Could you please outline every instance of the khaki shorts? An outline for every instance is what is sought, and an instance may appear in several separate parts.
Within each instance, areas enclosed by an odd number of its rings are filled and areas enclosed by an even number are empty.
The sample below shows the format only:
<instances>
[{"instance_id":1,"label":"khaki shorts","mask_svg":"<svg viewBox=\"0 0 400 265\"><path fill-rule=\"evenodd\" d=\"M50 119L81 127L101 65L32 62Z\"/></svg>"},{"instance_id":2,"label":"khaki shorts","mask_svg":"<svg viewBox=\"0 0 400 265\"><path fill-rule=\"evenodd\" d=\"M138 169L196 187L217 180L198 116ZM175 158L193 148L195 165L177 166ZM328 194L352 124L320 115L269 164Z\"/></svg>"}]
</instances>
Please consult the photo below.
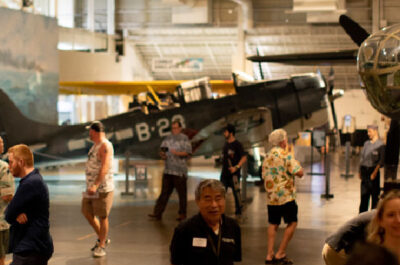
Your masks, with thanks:
<instances>
[{"instance_id":1,"label":"khaki shorts","mask_svg":"<svg viewBox=\"0 0 400 265\"><path fill-rule=\"evenodd\" d=\"M9 245L9 229L1 231L0 232L0 257L4 257L8 251Z\"/></svg>"},{"instance_id":2,"label":"khaki shorts","mask_svg":"<svg viewBox=\"0 0 400 265\"><path fill-rule=\"evenodd\" d=\"M325 244L322 251L322 255L326 265L344 265L346 262L348 257L345 252L346 251L342 250L338 252L336 251L331 247L327 244L325 242Z\"/></svg>"},{"instance_id":3,"label":"khaki shorts","mask_svg":"<svg viewBox=\"0 0 400 265\"><path fill-rule=\"evenodd\" d=\"M111 210L113 199L113 191L105 193L99 193L99 198L93 199L86 198L82 198L82 212L85 214L90 214L103 218L108 217Z\"/></svg>"}]
</instances>

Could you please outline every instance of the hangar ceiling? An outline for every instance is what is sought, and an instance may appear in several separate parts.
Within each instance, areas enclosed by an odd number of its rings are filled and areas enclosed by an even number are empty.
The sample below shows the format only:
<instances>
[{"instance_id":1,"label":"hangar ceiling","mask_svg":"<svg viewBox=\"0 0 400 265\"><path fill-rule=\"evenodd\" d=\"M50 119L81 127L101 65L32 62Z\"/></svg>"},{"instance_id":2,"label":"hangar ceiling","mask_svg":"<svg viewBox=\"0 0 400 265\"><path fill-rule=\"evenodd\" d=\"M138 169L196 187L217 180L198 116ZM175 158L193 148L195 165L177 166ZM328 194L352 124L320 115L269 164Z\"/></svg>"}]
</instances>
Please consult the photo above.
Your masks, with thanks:
<instances>
[{"instance_id":1,"label":"hangar ceiling","mask_svg":"<svg viewBox=\"0 0 400 265\"><path fill-rule=\"evenodd\" d=\"M209 1L211 8L211 15L209 23L201 24L177 24L173 22L174 5L171 5L172 0L116 0L116 26L129 41L129 45L134 49L155 80L176 79L189 79L208 76L212 79L231 79L232 63L232 55L237 52L240 35L238 27L238 21L240 17L240 12L237 2L245 0L215 0ZM321 23L315 24L307 23L306 13L290 12L293 6L293 0L252 0L252 14L254 27L245 33L245 51L247 55L255 54L257 50L262 54L275 54L299 52L307 52L330 51L334 49L352 49L357 48L337 23ZM198 72L166 71L153 71L152 66L154 60L162 58L201 58L203 62L203 70ZM348 15L358 22L370 32L372 28L373 1L368 0L343 0ZM291 74L320 70L325 74L329 73L330 65L308 66L289 66L277 64L262 64L264 77L271 78L277 78ZM360 87L355 64L334 66L336 87L346 89ZM400 19L397 14L400 10L400 3L396 0L381 0L382 23L391 24L400 23ZM106 12L101 3L107 0L96 1L96 27L100 32L104 27L104 16ZM85 1L81 0L81 5L77 4L77 13L82 15L76 18L76 24L84 27ZM254 65L254 75L259 78L258 65ZM207 0L192 0L193 3Z\"/></svg>"}]
</instances>

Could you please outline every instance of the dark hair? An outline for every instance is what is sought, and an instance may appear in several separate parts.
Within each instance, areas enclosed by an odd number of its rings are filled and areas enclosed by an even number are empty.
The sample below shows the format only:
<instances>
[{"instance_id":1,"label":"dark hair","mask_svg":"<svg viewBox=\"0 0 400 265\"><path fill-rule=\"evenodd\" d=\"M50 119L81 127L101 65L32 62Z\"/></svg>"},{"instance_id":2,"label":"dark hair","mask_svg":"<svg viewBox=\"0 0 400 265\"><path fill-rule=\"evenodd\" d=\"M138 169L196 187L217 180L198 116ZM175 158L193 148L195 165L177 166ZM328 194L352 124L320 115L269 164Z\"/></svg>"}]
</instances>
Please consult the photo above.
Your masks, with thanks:
<instances>
[{"instance_id":1,"label":"dark hair","mask_svg":"<svg viewBox=\"0 0 400 265\"><path fill-rule=\"evenodd\" d=\"M344 265L382 265L380 264L389 265L399 265L397 258L393 255L390 251L383 247L375 244L369 243L365 243L361 244L357 244Z\"/></svg>"},{"instance_id":2,"label":"dark hair","mask_svg":"<svg viewBox=\"0 0 400 265\"><path fill-rule=\"evenodd\" d=\"M225 130L234 135L235 135L236 131L235 126L232 124L227 124L227 127L226 125Z\"/></svg>"},{"instance_id":3,"label":"dark hair","mask_svg":"<svg viewBox=\"0 0 400 265\"><path fill-rule=\"evenodd\" d=\"M182 125L180 120L174 120L173 119L172 124L178 124L181 129L182 127Z\"/></svg>"}]
</instances>

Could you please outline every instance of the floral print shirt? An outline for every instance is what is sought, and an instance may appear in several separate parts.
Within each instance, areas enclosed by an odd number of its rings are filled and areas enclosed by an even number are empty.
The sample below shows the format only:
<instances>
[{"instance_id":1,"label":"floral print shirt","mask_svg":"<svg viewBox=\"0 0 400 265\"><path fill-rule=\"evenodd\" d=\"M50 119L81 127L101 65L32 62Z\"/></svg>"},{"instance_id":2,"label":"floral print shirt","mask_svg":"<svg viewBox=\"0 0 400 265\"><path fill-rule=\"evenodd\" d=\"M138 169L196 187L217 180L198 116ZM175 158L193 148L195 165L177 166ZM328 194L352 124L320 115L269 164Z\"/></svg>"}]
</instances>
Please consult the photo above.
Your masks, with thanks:
<instances>
[{"instance_id":1,"label":"floral print shirt","mask_svg":"<svg viewBox=\"0 0 400 265\"><path fill-rule=\"evenodd\" d=\"M295 200L296 196L296 189L294 183L294 179L295 175L301 168L300 163L293 158L293 154L289 153L282 148L278 146L279 147L273 147L267 154L263 163L262 168L262 176L264 180L264 183L267 194L267 205L282 205L288 202Z\"/></svg>"}]
</instances>

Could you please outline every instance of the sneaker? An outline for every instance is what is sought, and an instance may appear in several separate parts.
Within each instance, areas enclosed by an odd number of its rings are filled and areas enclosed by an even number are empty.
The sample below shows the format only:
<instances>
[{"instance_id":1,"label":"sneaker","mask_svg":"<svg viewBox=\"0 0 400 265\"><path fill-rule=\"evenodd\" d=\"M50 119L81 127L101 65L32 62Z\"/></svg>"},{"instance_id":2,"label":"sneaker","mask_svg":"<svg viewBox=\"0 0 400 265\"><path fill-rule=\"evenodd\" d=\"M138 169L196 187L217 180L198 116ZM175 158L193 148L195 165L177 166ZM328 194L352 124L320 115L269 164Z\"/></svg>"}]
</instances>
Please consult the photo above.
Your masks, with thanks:
<instances>
[{"instance_id":1,"label":"sneaker","mask_svg":"<svg viewBox=\"0 0 400 265\"><path fill-rule=\"evenodd\" d=\"M102 257L106 255L106 253L105 248L99 246L97 247L96 247L93 253L93 256L96 257Z\"/></svg>"},{"instance_id":2,"label":"sneaker","mask_svg":"<svg viewBox=\"0 0 400 265\"><path fill-rule=\"evenodd\" d=\"M91 251L94 251L99 245L100 241L98 238L95 244L91 249ZM106 243L105 241L106 246L112 241L110 239L106 239Z\"/></svg>"},{"instance_id":3,"label":"sneaker","mask_svg":"<svg viewBox=\"0 0 400 265\"><path fill-rule=\"evenodd\" d=\"M152 220L156 220L157 221L161 220L161 216L159 215L152 214L148 214L148 217Z\"/></svg>"}]
</instances>

